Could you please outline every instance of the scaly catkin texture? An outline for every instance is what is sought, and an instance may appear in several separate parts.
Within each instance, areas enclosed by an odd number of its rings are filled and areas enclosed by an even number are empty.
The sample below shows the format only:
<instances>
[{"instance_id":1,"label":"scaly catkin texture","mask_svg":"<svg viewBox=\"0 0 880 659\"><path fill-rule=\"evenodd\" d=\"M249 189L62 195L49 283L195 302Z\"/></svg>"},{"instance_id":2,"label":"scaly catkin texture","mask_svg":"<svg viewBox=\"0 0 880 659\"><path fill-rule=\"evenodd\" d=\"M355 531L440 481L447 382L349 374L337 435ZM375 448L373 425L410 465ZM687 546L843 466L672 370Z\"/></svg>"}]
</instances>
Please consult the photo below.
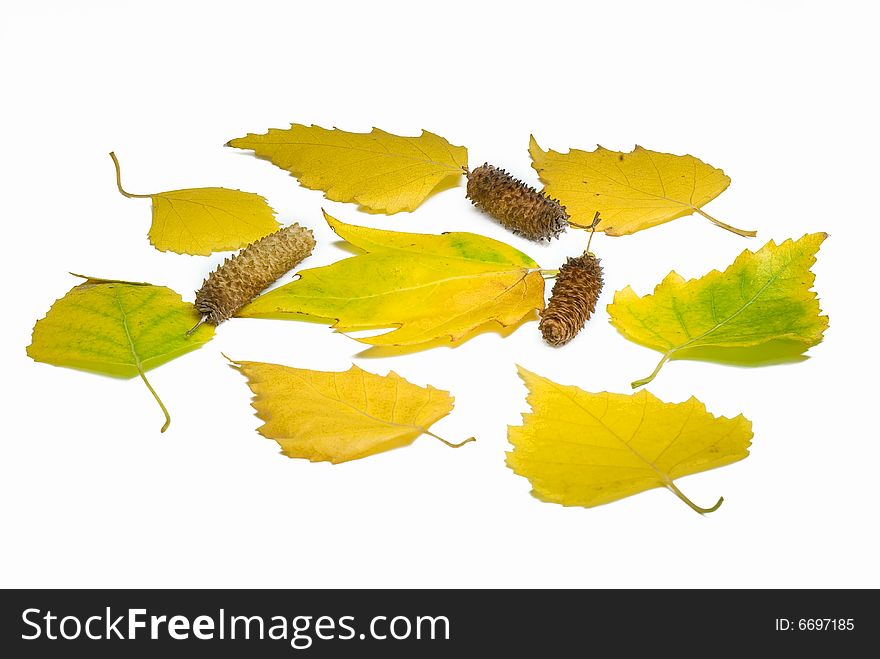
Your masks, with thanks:
<instances>
[{"instance_id":1,"label":"scaly catkin texture","mask_svg":"<svg viewBox=\"0 0 880 659\"><path fill-rule=\"evenodd\" d=\"M206 322L217 325L229 318L279 278L312 253L315 243L311 230L292 224L262 238L244 248L236 255L225 260L204 282L200 290L196 293L195 306L205 317Z\"/></svg>"},{"instance_id":2,"label":"scaly catkin texture","mask_svg":"<svg viewBox=\"0 0 880 659\"><path fill-rule=\"evenodd\" d=\"M546 309L542 311L539 327L546 342L555 346L561 346L568 342L582 329L594 310L603 285L603 272L598 258L588 253L576 258L568 258L566 263L560 268Z\"/></svg>"},{"instance_id":3,"label":"scaly catkin texture","mask_svg":"<svg viewBox=\"0 0 880 659\"><path fill-rule=\"evenodd\" d=\"M557 201L548 197L508 174L505 170L485 164L468 173L467 196L476 206L498 220L509 230L535 241L546 240L557 236L567 227L569 217L564 207Z\"/></svg>"}]
</instances>

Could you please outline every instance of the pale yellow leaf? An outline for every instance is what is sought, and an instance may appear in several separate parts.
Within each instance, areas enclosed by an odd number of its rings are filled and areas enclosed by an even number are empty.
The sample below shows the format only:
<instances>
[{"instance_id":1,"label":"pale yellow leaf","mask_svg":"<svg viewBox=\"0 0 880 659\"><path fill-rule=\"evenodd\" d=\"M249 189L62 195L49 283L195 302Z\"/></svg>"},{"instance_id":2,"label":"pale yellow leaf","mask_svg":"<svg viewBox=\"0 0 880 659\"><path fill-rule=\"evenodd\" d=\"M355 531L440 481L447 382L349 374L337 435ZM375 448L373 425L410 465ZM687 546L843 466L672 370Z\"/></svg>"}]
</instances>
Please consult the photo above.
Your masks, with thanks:
<instances>
[{"instance_id":1,"label":"pale yellow leaf","mask_svg":"<svg viewBox=\"0 0 880 659\"><path fill-rule=\"evenodd\" d=\"M711 508L703 508L690 501L673 482L678 478L730 464L747 457L752 435L751 423L741 415L734 418L715 417L694 397L681 404L664 403L645 390L631 395L588 392L573 386L561 385L519 367L519 373L529 390L527 401L533 410L523 415L523 425L509 427L508 438L514 449L507 454L507 465L531 482L534 495L539 499L568 506L589 507L607 503L657 487L666 487L699 513L711 512L721 504L722 498Z\"/></svg>"},{"instance_id":2,"label":"pale yellow leaf","mask_svg":"<svg viewBox=\"0 0 880 659\"><path fill-rule=\"evenodd\" d=\"M149 198L152 202L152 221L149 233L149 240L158 250L195 255L208 255L213 252L239 249L279 229L274 211L263 197L254 193L218 187L194 188L169 191L146 195L129 193L122 188L118 162L115 155L111 154L115 164L119 191L128 198Z\"/></svg>"},{"instance_id":3,"label":"pale yellow leaf","mask_svg":"<svg viewBox=\"0 0 880 659\"><path fill-rule=\"evenodd\" d=\"M719 226L744 236L754 236L756 232L737 229L708 215L701 207L722 193L730 183L730 178L722 171L690 155L681 156L651 151L638 146L630 153L612 151L599 146L593 151L571 150L567 153L543 150L531 136L529 148L534 167L545 185L544 192L562 202L575 225L589 226L598 211L601 218L598 228L611 236L626 235L685 216L697 213Z\"/></svg>"},{"instance_id":4,"label":"pale yellow leaf","mask_svg":"<svg viewBox=\"0 0 880 659\"><path fill-rule=\"evenodd\" d=\"M231 140L228 145L237 148L253 150L257 155L292 173L305 188L323 190L327 198L335 201L355 202L368 209L388 214L415 210L440 184L457 180L467 167L467 148L452 145L445 139L427 131L416 137L397 136L375 128L369 133L353 133L335 129L329 130L321 127L292 124L289 129L271 129L265 134L252 134Z\"/></svg>"},{"instance_id":5,"label":"pale yellow leaf","mask_svg":"<svg viewBox=\"0 0 880 659\"><path fill-rule=\"evenodd\" d=\"M414 385L392 371L386 377L369 373L354 365L346 372L324 372L259 362L237 361L232 364L245 376L254 395L253 406L264 423L258 430L263 436L275 440L288 457L336 463L357 459L410 444L420 435L427 434L440 439L427 429L453 409L453 398L446 391Z\"/></svg>"}]
</instances>

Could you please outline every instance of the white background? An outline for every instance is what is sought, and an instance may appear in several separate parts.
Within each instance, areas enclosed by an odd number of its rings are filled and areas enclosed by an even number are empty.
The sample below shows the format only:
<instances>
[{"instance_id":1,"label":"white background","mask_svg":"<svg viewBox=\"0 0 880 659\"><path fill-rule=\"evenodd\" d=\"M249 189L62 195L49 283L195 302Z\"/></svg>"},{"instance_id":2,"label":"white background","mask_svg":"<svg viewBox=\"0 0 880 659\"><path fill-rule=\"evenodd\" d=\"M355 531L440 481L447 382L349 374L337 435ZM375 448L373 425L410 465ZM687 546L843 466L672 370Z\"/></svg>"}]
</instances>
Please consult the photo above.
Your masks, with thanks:
<instances>
[{"instance_id":1,"label":"white background","mask_svg":"<svg viewBox=\"0 0 880 659\"><path fill-rule=\"evenodd\" d=\"M3 257L2 372L4 410L0 464L0 582L4 586L391 586L605 587L878 586L876 370L877 132L877 17L871 3L752 2L718 3L456 2L153 2L7 2L0 20ZM605 264L606 284L599 311L576 341L557 351L544 345L533 321L506 338L487 332L461 345L391 358L362 357L360 344L317 323L236 319L221 327L212 343L148 374L173 414L171 429L160 436L161 414L138 379L124 381L32 362L25 354L33 323L76 282L67 271L168 285L188 298L224 255L197 257L160 253L148 244L149 201L125 199L116 192L109 150L117 150L128 189L143 193L210 184L265 194L283 222L299 221L314 229L319 245L308 266L327 264L345 255L320 217L321 206L344 221L417 232L471 230L511 243L549 269L582 250L586 234L571 231L549 247L510 235L471 207L460 187L434 196L414 214L369 215L299 186L284 170L222 145L231 138L292 122L415 135L423 127L469 148L471 165L491 161L534 183L526 146L532 132L543 148L645 148L696 155L728 172L734 182L706 211L736 226L759 229L758 239L742 239L693 216L622 239L598 235L592 245ZM687 361L670 362L649 390L667 402L698 396L714 414L744 414L755 423L752 455L736 465L680 480L681 489L703 506L726 497L719 512L702 518L663 489L593 509L565 508L533 499L528 482L505 467L506 425L519 423L526 393L513 364L591 391L629 392L628 382L651 371L660 355L627 341L608 324L604 304L626 283L645 294L672 268L689 278L726 265L742 250L820 230L830 232L815 269L822 307L832 320L823 342L800 364L749 369ZM407 448L339 466L283 458L274 442L258 436L245 380L225 364L221 351L237 359L260 360L324 370L345 370L351 363L453 391L457 408L432 429L452 441L476 434L479 442L454 451L427 437Z\"/></svg>"}]
</instances>

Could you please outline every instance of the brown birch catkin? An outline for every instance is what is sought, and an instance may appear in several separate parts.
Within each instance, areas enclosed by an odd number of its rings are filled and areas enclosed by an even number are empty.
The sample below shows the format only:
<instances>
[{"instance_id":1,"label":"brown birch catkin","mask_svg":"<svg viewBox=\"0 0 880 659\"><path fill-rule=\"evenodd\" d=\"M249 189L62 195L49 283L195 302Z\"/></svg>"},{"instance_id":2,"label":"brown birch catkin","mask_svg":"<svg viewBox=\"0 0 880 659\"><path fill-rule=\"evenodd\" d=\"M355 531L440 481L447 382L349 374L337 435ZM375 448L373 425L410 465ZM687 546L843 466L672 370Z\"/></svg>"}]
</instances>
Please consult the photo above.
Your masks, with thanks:
<instances>
[{"instance_id":1,"label":"brown birch catkin","mask_svg":"<svg viewBox=\"0 0 880 659\"><path fill-rule=\"evenodd\" d=\"M554 346L561 346L573 339L593 313L603 285L603 271L599 260L590 252L576 258L568 258L566 263L560 267L547 307L541 312L539 328L546 342Z\"/></svg>"},{"instance_id":2,"label":"brown birch catkin","mask_svg":"<svg viewBox=\"0 0 880 659\"><path fill-rule=\"evenodd\" d=\"M226 259L214 272L210 274L196 294L195 307L203 316L199 324L206 322L217 325L228 319L275 281L310 255L316 244L311 231L295 223L266 236L245 247L238 254Z\"/></svg>"},{"instance_id":3,"label":"brown birch catkin","mask_svg":"<svg viewBox=\"0 0 880 659\"><path fill-rule=\"evenodd\" d=\"M550 198L504 171L487 163L467 173L467 196L474 205L496 219L506 228L529 239L537 241L546 240L556 237L567 227L569 217L564 207L556 200Z\"/></svg>"}]
</instances>

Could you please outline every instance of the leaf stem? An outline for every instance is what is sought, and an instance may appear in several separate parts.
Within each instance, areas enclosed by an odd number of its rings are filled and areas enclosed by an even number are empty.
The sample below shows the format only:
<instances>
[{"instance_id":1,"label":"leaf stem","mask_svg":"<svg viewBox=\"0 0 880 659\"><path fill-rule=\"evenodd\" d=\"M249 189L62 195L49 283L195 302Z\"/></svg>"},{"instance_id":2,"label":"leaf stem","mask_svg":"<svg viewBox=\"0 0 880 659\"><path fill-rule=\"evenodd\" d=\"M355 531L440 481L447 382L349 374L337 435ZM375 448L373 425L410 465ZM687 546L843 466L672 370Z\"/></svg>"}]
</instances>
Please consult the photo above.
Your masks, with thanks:
<instances>
[{"instance_id":1,"label":"leaf stem","mask_svg":"<svg viewBox=\"0 0 880 659\"><path fill-rule=\"evenodd\" d=\"M206 322L208 318L208 314L203 314L198 322L190 329L186 332L186 336L190 336L202 325Z\"/></svg>"},{"instance_id":2,"label":"leaf stem","mask_svg":"<svg viewBox=\"0 0 880 659\"><path fill-rule=\"evenodd\" d=\"M165 417L165 422L159 432L165 433L171 422L170 416L166 408L156 392L151 385L146 376L143 367L128 326L126 311L120 299L117 291L114 289L116 303L120 311L122 324L133 360L136 368L142 380L160 407Z\"/></svg>"},{"instance_id":3,"label":"leaf stem","mask_svg":"<svg viewBox=\"0 0 880 659\"><path fill-rule=\"evenodd\" d=\"M160 407L165 417L165 422L160 431L163 433L168 429L171 421L169 413L158 395L149 382L138 359L138 361L136 365L140 376L146 386Z\"/></svg>"},{"instance_id":4,"label":"leaf stem","mask_svg":"<svg viewBox=\"0 0 880 659\"><path fill-rule=\"evenodd\" d=\"M591 232L588 241L587 245L584 251L584 254L588 254L593 236L594 236L596 228L600 221L600 211L596 211L594 218L590 227Z\"/></svg>"},{"instance_id":5,"label":"leaf stem","mask_svg":"<svg viewBox=\"0 0 880 659\"><path fill-rule=\"evenodd\" d=\"M120 193L126 197L131 198L151 198L153 195L136 194L127 192L122 186L121 181L121 176L120 165L115 153L111 151L109 154L115 166L117 187Z\"/></svg>"},{"instance_id":6,"label":"leaf stem","mask_svg":"<svg viewBox=\"0 0 880 659\"><path fill-rule=\"evenodd\" d=\"M671 491L691 508L699 514L707 514L715 511L720 507L724 500L723 496L719 498L717 502L710 508L704 508L697 505L693 502L670 480L665 486Z\"/></svg>"},{"instance_id":7,"label":"leaf stem","mask_svg":"<svg viewBox=\"0 0 880 659\"><path fill-rule=\"evenodd\" d=\"M538 272L545 278L554 278L558 275L559 271L558 269L538 269Z\"/></svg>"},{"instance_id":8,"label":"leaf stem","mask_svg":"<svg viewBox=\"0 0 880 659\"><path fill-rule=\"evenodd\" d=\"M671 358L672 354L671 352L664 354L664 355L651 374L644 378L631 382L631 388L635 389L651 382L657 375L665 363Z\"/></svg>"},{"instance_id":9,"label":"leaf stem","mask_svg":"<svg viewBox=\"0 0 880 659\"><path fill-rule=\"evenodd\" d=\"M476 441L476 437L471 437L459 443L455 444L448 441L442 438L428 430L424 428L423 432L428 435L440 441L446 445L452 448L459 448L467 443Z\"/></svg>"},{"instance_id":10,"label":"leaf stem","mask_svg":"<svg viewBox=\"0 0 880 659\"><path fill-rule=\"evenodd\" d=\"M694 208L695 212L701 215L717 226L732 232L740 236L747 237L754 237L757 235L757 231L751 230L742 230L727 224L713 217L701 209L699 208Z\"/></svg>"}]
</instances>

